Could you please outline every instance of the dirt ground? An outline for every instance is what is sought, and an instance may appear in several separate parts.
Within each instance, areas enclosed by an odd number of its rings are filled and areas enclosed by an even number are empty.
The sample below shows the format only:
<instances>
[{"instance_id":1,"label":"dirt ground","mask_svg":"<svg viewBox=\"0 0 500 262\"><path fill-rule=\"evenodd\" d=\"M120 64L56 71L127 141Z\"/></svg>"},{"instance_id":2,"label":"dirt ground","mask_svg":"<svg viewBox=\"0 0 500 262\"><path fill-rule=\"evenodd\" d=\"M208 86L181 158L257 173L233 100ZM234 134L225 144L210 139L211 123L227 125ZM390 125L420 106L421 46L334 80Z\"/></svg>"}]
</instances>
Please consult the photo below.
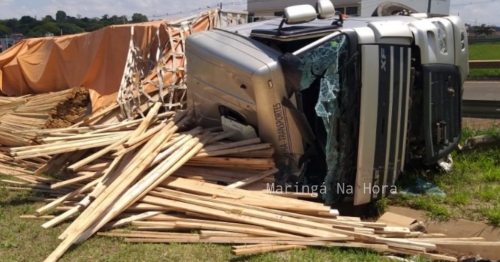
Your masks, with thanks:
<instances>
[{"instance_id":1,"label":"dirt ground","mask_svg":"<svg viewBox=\"0 0 500 262\"><path fill-rule=\"evenodd\" d=\"M426 217L425 212L403 207L390 206L387 211L416 219L425 223L428 233L442 233L447 235L447 237L453 238L482 237L488 241L500 241L500 229L493 227L481 222L474 222L461 219L457 220L452 220L445 222L440 222L432 221ZM439 251L448 254L458 256L472 256L479 255L485 259L495 260L500 260L500 249L493 247L485 247L470 245L445 245L447 246L437 245Z\"/></svg>"},{"instance_id":2,"label":"dirt ground","mask_svg":"<svg viewBox=\"0 0 500 262\"><path fill-rule=\"evenodd\" d=\"M90 102L90 98L89 93L87 89L82 87L78 87L73 89L73 90L68 97L70 98L57 106L52 113L47 122L45 129L58 128L63 128L68 127L72 125L77 122L80 118L84 116L87 110L87 107Z\"/></svg>"}]
</instances>

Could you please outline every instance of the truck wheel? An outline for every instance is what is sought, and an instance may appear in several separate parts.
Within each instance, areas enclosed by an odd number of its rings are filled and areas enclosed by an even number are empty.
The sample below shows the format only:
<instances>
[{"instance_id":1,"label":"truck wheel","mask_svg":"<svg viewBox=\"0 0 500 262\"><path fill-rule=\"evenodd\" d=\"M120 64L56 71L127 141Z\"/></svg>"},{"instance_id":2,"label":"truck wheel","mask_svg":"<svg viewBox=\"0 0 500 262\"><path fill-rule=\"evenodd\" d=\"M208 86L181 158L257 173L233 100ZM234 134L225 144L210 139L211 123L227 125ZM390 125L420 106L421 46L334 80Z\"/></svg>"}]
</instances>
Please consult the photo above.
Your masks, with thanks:
<instances>
[{"instance_id":1,"label":"truck wheel","mask_svg":"<svg viewBox=\"0 0 500 262\"><path fill-rule=\"evenodd\" d=\"M389 16L397 15L400 13L407 15L413 13L418 13L416 10L406 5L395 2L384 2L377 7L372 14L372 17Z\"/></svg>"}]
</instances>

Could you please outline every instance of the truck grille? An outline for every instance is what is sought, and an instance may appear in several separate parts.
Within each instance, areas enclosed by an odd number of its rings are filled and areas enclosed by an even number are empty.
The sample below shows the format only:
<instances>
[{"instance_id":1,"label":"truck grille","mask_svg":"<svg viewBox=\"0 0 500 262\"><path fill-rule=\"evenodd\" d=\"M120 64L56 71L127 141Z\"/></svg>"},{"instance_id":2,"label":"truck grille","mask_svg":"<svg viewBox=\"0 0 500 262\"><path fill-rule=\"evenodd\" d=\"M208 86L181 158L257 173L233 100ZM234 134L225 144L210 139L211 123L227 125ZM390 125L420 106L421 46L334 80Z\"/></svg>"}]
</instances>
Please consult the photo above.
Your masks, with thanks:
<instances>
[{"instance_id":1,"label":"truck grille","mask_svg":"<svg viewBox=\"0 0 500 262\"><path fill-rule=\"evenodd\" d=\"M398 175L404 167L407 136L409 102L411 59L411 49L407 46L380 45L363 47L362 66L377 64L375 70L371 68L363 68L363 83L361 94L360 134L358 156L356 188L354 204L359 205L376 200L390 193Z\"/></svg>"},{"instance_id":2,"label":"truck grille","mask_svg":"<svg viewBox=\"0 0 500 262\"><path fill-rule=\"evenodd\" d=\"M424 125L426 146L425 163L430 164L435 163L448 154L458 145L461 134L462 121L461 106L462 95L461 88L461 78L459 69L451 65L428 65L423 67L424 85Z\"/></svg>"},{"instance_id":3,"label":"truck grille","mask_svg":"<svg viewBox=\"0 0 500 262\"><path fill-rule=\"evenodd\" d=\"M383 60L385 55L386 63L385 68L381 65L379 72L379 89L378 104L379 108L377 118L376 148L374 164L374 178L373 185L379 187L371 189L373 200L389 193L390 186L394 185L397 175L402 170L404 162L408 113L409 86L410 68L410 48L406 47L390 46L380 46L380 59ZM379 195L376 193L380 187Z\"/></svg>"}]
</instances>

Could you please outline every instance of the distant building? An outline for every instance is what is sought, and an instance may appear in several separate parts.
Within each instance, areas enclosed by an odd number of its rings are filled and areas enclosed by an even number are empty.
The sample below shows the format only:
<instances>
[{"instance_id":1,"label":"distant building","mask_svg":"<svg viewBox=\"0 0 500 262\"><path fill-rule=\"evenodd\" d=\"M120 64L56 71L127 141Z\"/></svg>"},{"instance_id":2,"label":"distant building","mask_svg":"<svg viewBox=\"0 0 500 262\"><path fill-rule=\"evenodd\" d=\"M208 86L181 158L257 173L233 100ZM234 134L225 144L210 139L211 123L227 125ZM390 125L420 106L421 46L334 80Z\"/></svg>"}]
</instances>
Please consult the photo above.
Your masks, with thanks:
<instances>
[{"instance_id":1,"label":"distant building","mask_svg":"<svg viewBox=\"0 0 500 262\"><path fill-rule=\"evenodd\" d=\"M310 4L314 6L317 0L276 0L272 1L247 1L247 9L249 13L255 17L280 16L283 14L283 9L288 6L304 4ZM371 15L379 4L388 1L386 0L331 0L336 10L341 12L349 16L361 16L365 17ZM450 0L431 0L430 11L431 13L444 14L449 14L450 8ZM391 0L394 2L398 2L406 5L420 12L427 13L429 1L425 0Z\"/></svg>"},{"instance_id":2,"label":"distant building","mask_svg":"<svg viewBox=\"0 0 500 262\"><path fill-rule=\"evenodd\" d=\"M12 38L0 38L0 43L3 48L2 47L2 52L4 51L15 44L15 40Z\"/></svg>"}]
</instances>

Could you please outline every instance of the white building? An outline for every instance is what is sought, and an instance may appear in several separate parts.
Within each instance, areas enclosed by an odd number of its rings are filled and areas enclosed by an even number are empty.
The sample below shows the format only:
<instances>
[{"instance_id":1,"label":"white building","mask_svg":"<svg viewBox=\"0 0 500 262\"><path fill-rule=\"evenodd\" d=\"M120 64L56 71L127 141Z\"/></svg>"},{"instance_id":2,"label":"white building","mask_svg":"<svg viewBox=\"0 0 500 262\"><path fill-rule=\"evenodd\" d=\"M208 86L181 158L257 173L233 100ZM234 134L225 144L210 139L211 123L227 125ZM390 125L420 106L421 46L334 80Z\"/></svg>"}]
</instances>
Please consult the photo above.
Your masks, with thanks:
<instances>
[{"instance_id":1,"label":"white building","mask_svg":"<svg viewBox=\"0 0 500 262\"><path fill-rule=\"evenodd\" d=\"M310 4L314 6L317 0L249 0L247 3L247 11L255 17L270 16L281 16L284 8L291 5ZM379 4L388 0L332 0L336 10L350 16L371 16L371 15ZM450 8L450 0L391 0L394 2L398 2L406 5L420 12L428 13L429 4L430 2L430 13L443 14L449 14Z\"/></svg>"},{"instance_id":2,"label":"white building","mask_svg":"<svg viewBox=\"0 0 500 262\"><path fill-rule=\"evenodd\" d=\"M3 49L0 51L2 52L9 48L9 47L13 46L15 42L14 39L10 38L6 38L0 37L0 44L2 45Z\"/></svg>"}]
</instances>

